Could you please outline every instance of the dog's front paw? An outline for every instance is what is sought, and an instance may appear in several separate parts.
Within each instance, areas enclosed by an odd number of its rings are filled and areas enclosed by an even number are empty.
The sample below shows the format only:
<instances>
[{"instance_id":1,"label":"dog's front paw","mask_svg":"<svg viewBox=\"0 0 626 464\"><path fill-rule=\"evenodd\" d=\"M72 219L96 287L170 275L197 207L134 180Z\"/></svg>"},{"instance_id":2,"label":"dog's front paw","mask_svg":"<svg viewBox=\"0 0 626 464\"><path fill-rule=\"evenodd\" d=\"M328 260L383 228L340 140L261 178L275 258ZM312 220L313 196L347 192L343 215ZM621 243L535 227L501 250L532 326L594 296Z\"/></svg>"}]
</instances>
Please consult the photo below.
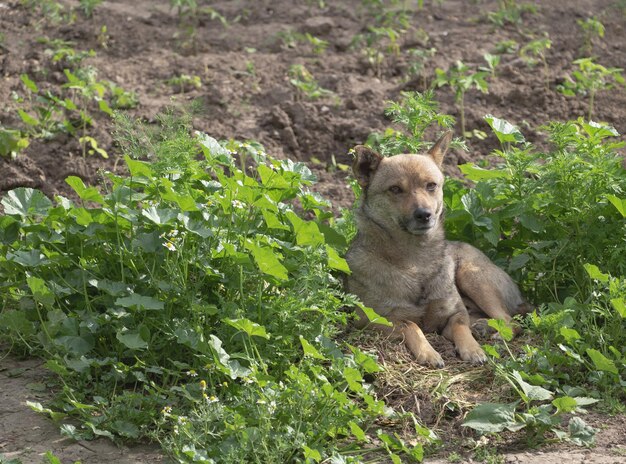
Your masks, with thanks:
<instances>
[{"instance_id":1,"label":"dog's front paw","mask_svg":"<svg viewBox=\"0 0 626 464\"><path fill-rule=\"evenodd\" d=\"M459 354L462 360L469 362L473 364L483 364L487 361L487 357L481 347L477 343L476 346L467 347L459 349Z\"/></svg>"},{"instance_id":2,"label":"dog's front paw","mask_svg":"<svg viewBox=\"0 0 626 464\"><path fill-rule=\"evenodd\" d=\"M445 364L440 354L433 349L428 350L423 350L418 353L414 353L415 356L419 364L436 368L444 368Z\"/></svg>"}]
</instances>

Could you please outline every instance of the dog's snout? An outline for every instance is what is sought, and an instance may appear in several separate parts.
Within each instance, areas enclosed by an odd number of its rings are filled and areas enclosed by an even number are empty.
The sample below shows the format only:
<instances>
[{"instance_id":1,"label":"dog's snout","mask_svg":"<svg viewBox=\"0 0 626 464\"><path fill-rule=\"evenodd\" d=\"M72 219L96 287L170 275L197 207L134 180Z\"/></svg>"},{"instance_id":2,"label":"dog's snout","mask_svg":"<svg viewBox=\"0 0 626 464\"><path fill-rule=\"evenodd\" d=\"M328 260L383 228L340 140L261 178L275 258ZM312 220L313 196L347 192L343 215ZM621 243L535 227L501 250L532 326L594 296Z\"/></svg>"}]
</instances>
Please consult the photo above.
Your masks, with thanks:
<instances>
[{"instance_id":1,"label":"dog's snout","mask_svg":"<svg viewBox=\"0 0 626 464\"><path fill-rule=\"evenodd\" d=\"M426 208L416 208L414 211L413 215L414 219L422 223L427 223L431 220L432 216L432 213L430 209Z\"/></svg>"}]
</instances>

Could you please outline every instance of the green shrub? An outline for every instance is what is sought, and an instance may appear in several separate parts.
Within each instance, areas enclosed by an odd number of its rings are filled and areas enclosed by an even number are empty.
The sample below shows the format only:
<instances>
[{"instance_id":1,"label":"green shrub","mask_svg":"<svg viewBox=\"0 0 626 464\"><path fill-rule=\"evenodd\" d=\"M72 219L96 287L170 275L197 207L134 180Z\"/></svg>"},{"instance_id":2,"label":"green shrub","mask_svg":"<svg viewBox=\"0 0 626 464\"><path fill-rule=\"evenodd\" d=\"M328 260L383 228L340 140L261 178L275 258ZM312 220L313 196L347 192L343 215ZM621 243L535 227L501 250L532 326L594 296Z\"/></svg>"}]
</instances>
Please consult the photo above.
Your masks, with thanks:
<instances>
[{"instance_id":1,"label":"green shrub","mask_svg":"<svg viewBox=\"0 0 626 464\"><path fill-rule=\"evenodd\" d=\"M380 369L372 358L356 348L333 340L346 316L339 307L349 304L334 273L348 268L336 250L345 246L345 238L334 229L328 202L308 190L314 178L304 164L269 158L258 144L232 141L222 144L202 133L191 137L186 123L165 116L159 130L120 128L122 147L130 154L152 153L152 164L125 156L129 176L106 174L105 194L72 176L66 180L80 199L77 203L58 196L54 203L37 190L21 188L9 192L1 202L7 215L0 217L0 340L10 341L16 349L42 356L63 385L60 396L51 410L34 403L33 408L58 418L68 415L80 419L80 426L65 424L62 432L77 439L104 436L129 439L154 438L179 462L314 462L369 446L366 431L378 417L393 418L393 413L371 393L362 376ZM414 461L421 457L421 444L410 448L381 432L393 444L386 448L391 456L401 452ZM240 159L245 170L238 169L235 157ZM420 429L427 442L431 432Z\"/></svg>"}]
</instances>

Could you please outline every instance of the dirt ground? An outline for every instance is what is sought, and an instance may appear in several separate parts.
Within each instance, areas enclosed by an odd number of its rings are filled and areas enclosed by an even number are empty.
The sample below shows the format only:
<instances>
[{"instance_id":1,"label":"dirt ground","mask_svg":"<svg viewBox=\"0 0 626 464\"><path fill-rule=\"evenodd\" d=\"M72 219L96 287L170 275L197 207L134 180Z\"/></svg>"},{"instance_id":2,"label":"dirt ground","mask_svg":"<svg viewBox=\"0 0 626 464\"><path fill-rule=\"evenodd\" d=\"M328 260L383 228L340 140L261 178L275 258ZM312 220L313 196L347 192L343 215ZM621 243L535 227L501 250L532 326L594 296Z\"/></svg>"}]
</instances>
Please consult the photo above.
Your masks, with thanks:
<instances>
[{"instance_id":1,"label":"dirt ground","mask_svg":"<svg viewBox=\"0 0 626 464\"><path fill-rule=\"evenodd\" d=\"M150 122L169 105L195 107L193 127L219 139L229 138L259 140L271 155L307 161L321 180L316 188L337 206L348 207L354 200L346 182L350 148L390 125L383 112L387 101L398 99L402 91L428 89L436 68L446 69L459 59L471 67L485 66L484 53L494 53L497 43L511 38L522 45L548 34L553 44L546 54L548 75L540 63L531 69L517 53L504 54L486 94L469 90L465 100L467 129L490 132L482 117L490 113L519 125L529 141L545 144L540 126L550 121L575 119L586 114L586 98L564 96L554 89L572 70L572 61L583 56L584 39L577 21L596 16L606 28L605 38L593 41L591 53L606 68L626 65L626 11L617 7L625 2L606 0L534 1L537 14L524 14L522 24L497 27L485 17L497 8L497 0L424 0L424 7L412 14L409 30L398 39L399 56L388 54L378 70L373 67L352 40L376 20L363 6L369 2L357 0L241 0L198 2L201 6L210 6L225 19L226 25L205 12L196 18L196 35L193 41L167 0L103 1L89 20L79 13L73 23L52 24L42 13L16 0L0 0L0 126L23 129L12 94L26 94L19 75L26 72L42 89L62 86L65 80L62 68L52 62L41 37L70 41L76 51L94 50L97 55L82 62L98 70L98 76L137 93L139 105L127 113ZM40 463L42 453L50 449L65 462L102 463L148 463L165 461L153 447L118 448L105 440L80 444L59 436L57 424L25 407L25 400L45 402L49 395L39 362L8 357L0 361L0 456L21 459L23 463ZM87 183L98 183L100 169L116 169L121 154L111 135L111 118L94 110L95 125L89 132L110 155L108 160L95 155L83 157L77 138L61 135L49 140L31 140L31 145L14 159L0 159L0 194L20 186L39 188L49 195L71 193L63 179L77 174ZM600 428L596 448L589 450L567 447L506 454L506 463L626 463L626 418L595 416L590 421ZM626 91L621 88L597 94L594 119L610 123L622 134L626 133ZM457 175L459 163L481 160L498 146L494 136L468 138L469 152L454 151L445 162L447 174ZM289 68L295 64L305 65L321 86L335 94L310 100L289 83ZM443 112L459 117L452 91L447 87L436 91ZM181 89L166 82L182 74L200 77L201 86ZM302 36L307 33L329 43L323 54L316 54ZM435 48L435 55L421 62L408 52L423 53ZM77 7L79 2L63 1L65 7ZM400 2L390 2L392 11ZM424 65L418 73L414 64Z\"/></svg>"}]
</instances>

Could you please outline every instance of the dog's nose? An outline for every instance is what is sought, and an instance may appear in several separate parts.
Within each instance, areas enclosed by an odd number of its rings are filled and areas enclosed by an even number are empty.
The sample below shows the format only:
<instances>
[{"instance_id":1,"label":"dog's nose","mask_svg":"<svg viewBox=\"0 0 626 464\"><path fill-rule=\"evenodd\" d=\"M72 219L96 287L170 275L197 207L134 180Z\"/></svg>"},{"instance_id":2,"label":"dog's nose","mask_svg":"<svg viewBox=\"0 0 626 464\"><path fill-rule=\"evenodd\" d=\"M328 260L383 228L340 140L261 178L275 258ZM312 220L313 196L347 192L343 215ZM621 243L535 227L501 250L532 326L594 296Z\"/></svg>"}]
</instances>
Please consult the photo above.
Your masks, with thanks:
<instances>
[{"instance_id":1,"label":"dog's nose","mask_svg":"<svg viewBox=\"0 0 626 464\"><path fill-rule=\"evenodd\" d=\"M431 220L432 216L432 211L426 208L416 208L413 214L414 218L414 219L422 223L427 223Z\"/></svg>"}]
</instances>

